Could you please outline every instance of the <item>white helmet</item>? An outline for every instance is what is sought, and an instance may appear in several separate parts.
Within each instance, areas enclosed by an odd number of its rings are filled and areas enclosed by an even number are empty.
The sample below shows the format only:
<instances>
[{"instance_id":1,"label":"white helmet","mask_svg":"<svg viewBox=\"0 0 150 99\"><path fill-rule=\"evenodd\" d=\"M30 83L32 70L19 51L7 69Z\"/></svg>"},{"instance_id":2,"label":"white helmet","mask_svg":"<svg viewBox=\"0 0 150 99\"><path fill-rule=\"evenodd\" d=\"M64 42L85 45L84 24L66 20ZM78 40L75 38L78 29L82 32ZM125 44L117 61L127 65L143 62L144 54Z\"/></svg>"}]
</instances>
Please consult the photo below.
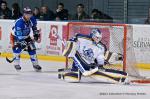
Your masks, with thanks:
<instances>
[{"instance_id":1,"label":"white helmet","mask_svg":"<svg viewBox=\"0 0 150 99\"><path fill-rule=\"evenodd\" d=\"M30 7L26 7L23 9L23 13L28 14L32 14L32 11Z\"/></svg>"},{"instance_id":2,"label":"white helmet","mask_svg":"<svg viewBox=\"0 0 150 99\"><path fill-rule=\"evenodd\" d=\"M101 41L102 37L102 33L101 32L98 28L93 28L95 29L92 29L90 34L93 39L96 37L97 37L97 41L95 42L97 42Z\"/></svg>"}]
</instances>

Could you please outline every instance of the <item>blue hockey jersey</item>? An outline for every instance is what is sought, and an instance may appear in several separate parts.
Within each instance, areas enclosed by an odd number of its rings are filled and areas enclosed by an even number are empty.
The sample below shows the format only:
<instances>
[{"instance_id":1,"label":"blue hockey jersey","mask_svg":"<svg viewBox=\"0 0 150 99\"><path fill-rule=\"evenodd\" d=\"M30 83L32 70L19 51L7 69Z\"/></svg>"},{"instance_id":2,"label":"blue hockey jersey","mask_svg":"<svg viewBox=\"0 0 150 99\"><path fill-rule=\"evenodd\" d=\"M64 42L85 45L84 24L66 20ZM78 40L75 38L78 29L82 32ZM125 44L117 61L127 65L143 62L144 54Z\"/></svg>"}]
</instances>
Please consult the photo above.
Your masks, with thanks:
<instances>
[{"instance_id":1,"label":"blue hockey jersey","mask_svg":"<svg viewBox=\"0 0 150 99\"><path fill-rule=\"evenodd\" d=\"M35 18L33 17L31 17L29 21L24 21L26 20L22 17L16 20L12 29L13 31L12 30L12 35L14 35L16 39L21 40L23 40L29 37L30 36L31 28L33 31L37 30L37 29L36 25L37 27L37 22Z\"/></svg>"}]
</instances>

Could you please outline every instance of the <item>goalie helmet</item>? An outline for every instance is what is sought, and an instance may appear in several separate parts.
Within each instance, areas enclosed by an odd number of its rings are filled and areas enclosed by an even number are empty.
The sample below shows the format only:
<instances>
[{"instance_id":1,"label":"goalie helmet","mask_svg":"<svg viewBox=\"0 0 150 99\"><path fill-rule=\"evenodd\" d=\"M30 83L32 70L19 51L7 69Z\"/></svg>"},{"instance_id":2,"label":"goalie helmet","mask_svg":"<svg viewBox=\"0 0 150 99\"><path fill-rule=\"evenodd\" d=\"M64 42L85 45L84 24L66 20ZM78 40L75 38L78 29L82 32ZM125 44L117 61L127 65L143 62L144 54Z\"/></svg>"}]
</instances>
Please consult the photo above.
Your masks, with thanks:
<instances>
[{"instance_id":1,"label":"goalie helmet","mask_svg":"<svg viewBox=\"0 0 150 99\"><path fill-rule=\"evenodd\" d=\"M92 29L90 34L94 41L98 43L100 40L101 42L102 37L102 33L101 32L98 28L93 28L95 29Z\"/></svg>"}]
</instances>

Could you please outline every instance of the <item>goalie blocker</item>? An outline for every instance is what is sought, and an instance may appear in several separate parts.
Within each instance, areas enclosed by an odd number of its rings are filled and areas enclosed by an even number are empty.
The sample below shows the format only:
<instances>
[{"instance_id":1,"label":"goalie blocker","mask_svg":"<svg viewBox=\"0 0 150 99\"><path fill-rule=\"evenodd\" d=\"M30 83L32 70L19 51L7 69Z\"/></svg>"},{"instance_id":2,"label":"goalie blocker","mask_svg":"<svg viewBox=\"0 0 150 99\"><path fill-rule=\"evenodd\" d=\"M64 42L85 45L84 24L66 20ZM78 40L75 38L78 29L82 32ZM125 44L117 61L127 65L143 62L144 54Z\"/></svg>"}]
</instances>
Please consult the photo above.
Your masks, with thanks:
<instances>
[{"instance_id":1,"label":"goalie blocker","mask_svg":"<svg viewBox=\"0 0 150 99\"><path fill-rule=\"evenodd\" d=\"M122 71L115 70L109 69L98 69L96 65L95 66L91 65L91 67L89 64L85 64L85 62L79 61L77 60L82 60L80 56L76 50L77 48L77 44L75 42L67 41L67 45L64 50L63 55L67 57L73 58L75 63L78 68L78 71L74 71L70 69L67 70L63 69L59 69L58 72L59 72L58 77L60 79L62 79L68 82L80 82L81 78L81 75L85 76L89 76L99 81L115 83L122 82L120 83L125 82L126 76L127 78L127 73ZM120 56L117 56L117 58L114 58L115 55L116 57L116 53L112 53L108 51L105 53L105 57L106 61L110 62L114 59L117 60L115 59L120 59ZM85 68L81 68L85 66L84 65L88 65L89 68L85 70Z\"/></svg>"}]
</instances>

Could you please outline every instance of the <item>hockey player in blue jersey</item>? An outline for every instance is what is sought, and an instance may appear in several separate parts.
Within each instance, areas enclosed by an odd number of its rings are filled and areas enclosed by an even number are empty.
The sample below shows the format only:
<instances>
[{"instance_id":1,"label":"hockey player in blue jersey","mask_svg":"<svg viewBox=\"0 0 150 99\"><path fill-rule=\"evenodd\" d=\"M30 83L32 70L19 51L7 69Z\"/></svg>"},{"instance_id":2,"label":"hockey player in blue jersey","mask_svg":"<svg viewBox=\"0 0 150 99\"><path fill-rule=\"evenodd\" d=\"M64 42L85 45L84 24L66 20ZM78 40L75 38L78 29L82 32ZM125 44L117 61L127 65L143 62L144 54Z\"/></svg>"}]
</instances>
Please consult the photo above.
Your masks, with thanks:
<instances>
[{"instance_id":1,"label":"hockey player in blue jersey","mask_svg":"<svg viewBox=\"0 0 150 99\"><path fill-rule=\"evenodd\" d=\"M127 74L126 72L109 69L105 69L103 66L105 65L105 61L107 61L107 58L105 58L105 53L108 52L105 45L101 42L102 36L102 35L101 31L97 28L92 28L94 29L91 29L90 35L77 34L77 35L68 41L65 49L63 53L63 55L69 57L73 59L73 63L70 72L68 71L64 74L63 75L64 80L68 81L69 82L79 82L81 78L81 75L85 76L89 76L94 78L97 79L102 79L106 81L119 82L124 82L126 78Z\"/></svg>"},{"instance_id":2,"label":"hockey player in blue jersey","mask_svg":"<svg viewBox=\"0 0 150 99\"><path fill-rule=\"evenodd\" d=\"M41 67L39 66L37 57L36 52L36 48L34 42L38 41L40 36L39 31L37 29L37 23L36 19L32 16L32 10L28 7L27 7L23 9L23 16L16 20L14 25L12 29L11 38L11 42L12 40L13 47L12 47L15 59L14 62L14 66L16 70L21 70L20 61L20 54L24 49L27 50L30 56L31 61L33 65L33 67L36 71L40 71L41 69ZM34 41L31 37L30 38L31 28L33 32Z\"/></svg>"}]
</instances>

